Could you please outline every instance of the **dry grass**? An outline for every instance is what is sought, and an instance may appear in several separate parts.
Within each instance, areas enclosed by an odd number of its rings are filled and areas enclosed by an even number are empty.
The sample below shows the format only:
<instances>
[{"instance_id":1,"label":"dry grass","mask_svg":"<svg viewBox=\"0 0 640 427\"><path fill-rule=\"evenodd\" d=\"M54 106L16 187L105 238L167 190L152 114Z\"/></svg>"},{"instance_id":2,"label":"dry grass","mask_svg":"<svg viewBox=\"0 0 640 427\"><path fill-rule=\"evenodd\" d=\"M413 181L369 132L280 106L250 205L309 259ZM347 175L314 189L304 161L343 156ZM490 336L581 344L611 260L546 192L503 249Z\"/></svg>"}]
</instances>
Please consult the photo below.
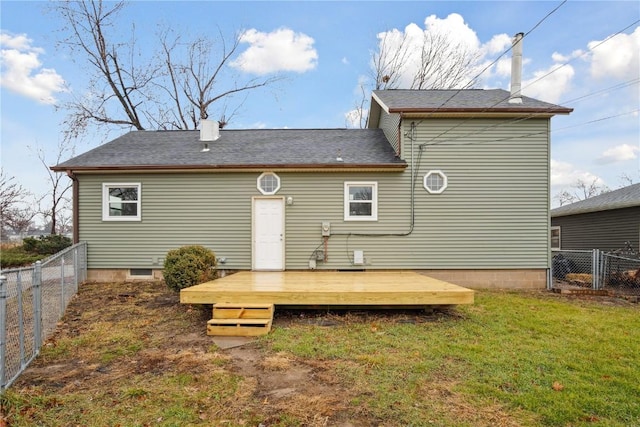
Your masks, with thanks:
<instances>
[{"instance_id":1,"label":"dry grass","mask_svg":"<svg viewBox=\"0 0 640 427\"><path fill-rule=\"evenodd\" d=\"M281 314L274 320L274 332L252 344L227 350L218 349L205 331L210 311L178 304L178 297L160 284L146 283L84 284L40 356L2 397L0 425L23 426L185 425L248 426L401 426L406 425L483 426L592 425L595 419L608 426L634 425L640 417L633 391L640 381L636 367L639 341L638 306L611 298L599 300L546 294L480 293L475 305L429 315L421 312L376 312ZM616 404L615 411L602 406L601 397Z\"/></svg>"}]
</instances>

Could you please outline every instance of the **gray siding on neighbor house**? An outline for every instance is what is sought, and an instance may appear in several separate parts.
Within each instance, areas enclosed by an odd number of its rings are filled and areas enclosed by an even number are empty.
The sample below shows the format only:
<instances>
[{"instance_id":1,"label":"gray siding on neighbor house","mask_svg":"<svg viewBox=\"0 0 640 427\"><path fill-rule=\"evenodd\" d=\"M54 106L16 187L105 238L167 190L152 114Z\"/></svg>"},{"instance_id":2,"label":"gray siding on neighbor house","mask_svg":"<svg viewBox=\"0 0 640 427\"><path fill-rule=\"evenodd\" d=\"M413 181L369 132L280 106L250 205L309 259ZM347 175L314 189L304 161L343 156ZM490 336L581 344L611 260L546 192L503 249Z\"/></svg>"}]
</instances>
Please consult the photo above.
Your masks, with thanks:
<instances>
[{"instance_id":1,"label":"gray siding on neighbor house","mask_svg":"<svg viewBox=\"0 0 640 427\"><path fill-rule=\"evenodd\" d=\"M551 226L561 226L561 249L591 249L614 250L624 248L626 241L630 241L636 251L640 246L640 206L633 207L557 217L551 219Z\"/></svg>"},{"instance_id":2,"label":"gray siding on neighbor house","mask_svg":"<svg viewBox=\"0 0 640 427\"><path fill-rule=\"evenodd\" d=\"M498 121L489 119L461 120L431 119L418 124L415 132L418 141L425 141L456 125L455 134L466 135L462 140L426 147L418 166L418 143L414 144L412 158L410 141L403 137L405 159L419 167L415 191L415 226L409 236L399 236L411 230L411 166L405 172L276 172L282 180L277 196L293 196L294 204L285 207L285 233L286 269L306 269L313 250L322 244L321 221L330 221L332 234L328 242L328 263L318 263L318 269L366 268L371 269L496 269L548 267L548 168L547 119L532 120L491 128ZM257 172L219 173L190 173L96 174L79 175L80 240L89 242L89 268L160 268L162 259L168 250L187 244L203 244L227 259L226 269L251 269L251 209L253 196L261 196L256 187ZM142 222L102 222L102 183L113 183L142 183ZM344 222L344 181L374 181L378 183L378 222ZM449 184L443 195L428 194L422 186L422 176L433 168L447 173ZM364 251L366 266L353 266L351 260L355 249ZM403 124L401 135L407 134L411 121ZM520 138L500 140L515 135Z\"/></svg>"}]
</instances>

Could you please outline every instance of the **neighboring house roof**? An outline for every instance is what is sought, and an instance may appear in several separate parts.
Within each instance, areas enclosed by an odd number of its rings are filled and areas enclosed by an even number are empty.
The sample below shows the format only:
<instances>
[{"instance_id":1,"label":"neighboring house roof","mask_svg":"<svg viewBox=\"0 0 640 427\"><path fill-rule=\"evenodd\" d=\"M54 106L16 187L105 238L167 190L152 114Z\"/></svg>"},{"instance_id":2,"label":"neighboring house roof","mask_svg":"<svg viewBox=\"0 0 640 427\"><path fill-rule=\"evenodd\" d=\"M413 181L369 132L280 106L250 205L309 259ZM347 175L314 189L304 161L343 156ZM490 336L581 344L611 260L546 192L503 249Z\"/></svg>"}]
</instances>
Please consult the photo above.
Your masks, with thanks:
<instances>
[{"instance_id":1,"label":"neighboring house roof","mask_svg":"<svg viewBox=\"0 0 640 427\"><path fill-rule=\"evenodd\" d=\"M553 209L550 213L552 217L557 217L616 209L640 206L640 183L638 183L580 201Z\"/></svg>"},{"instance_id":2,"label":"neighboring house roof","mask_svg":"<svg viewBox=\"0 0 640 427\"><path fill-rule=\"evenodd\" d=\"M432 116L455 113L490 114L534 114L538 117L548 117L557 114L569 114L573 109L548 103L524 96L522 96L522 103L509 103L510 92L500 89L472 89L458 90L454 89L440 90L415 90L396 89L392 90L379 90L373 91L371 103L369 125L373 127L377 125L378 119L382 109L388 113L425 114Z\"/></svg>"},{"instance_id":3,"label":"neighboring house roof","mask_svg":"<svg viewBox=\"0 0 640 427\"><path fill-rule=\"evenodd\" d=\"M83 154L52 167L53 171L65 171L175 169L350 169L401 170L407 167L407 163L397 157L381 129L282 129L256 130L221 130L219 139L212 141L200 141L200 131L133 131ZM204 142L208 145L208 151L202 151Z\"/></svg>"}]
</instances>

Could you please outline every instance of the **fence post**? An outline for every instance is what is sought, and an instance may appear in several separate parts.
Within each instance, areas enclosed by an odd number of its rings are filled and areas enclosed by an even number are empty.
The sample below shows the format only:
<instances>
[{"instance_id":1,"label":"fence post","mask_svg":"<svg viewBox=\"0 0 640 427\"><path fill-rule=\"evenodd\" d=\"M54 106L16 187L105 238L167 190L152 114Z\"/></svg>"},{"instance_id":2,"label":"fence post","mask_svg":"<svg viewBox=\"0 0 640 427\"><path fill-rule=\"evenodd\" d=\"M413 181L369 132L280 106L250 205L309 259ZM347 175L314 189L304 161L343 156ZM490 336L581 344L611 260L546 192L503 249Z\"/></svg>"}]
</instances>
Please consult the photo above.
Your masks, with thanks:
<instances>
[{"instance_id":1,"label":"fence post","mask_svg":"<svg viewBox=\"0 0 640 427\"><path fill-rule=\"evenodd\" d=\"M24 321L23 292L22 283L22 270L18 270L16 274L16 291L18 310L18 322L19 336L20 358L21 368L25 361L25 344Z\"/></svg>"},{"instance_id":2,"label":"fence post","mask_svg":"<svg viewBox=\"0 0 640 427\"><path fill-rule=\"evenodd\" d=\"M592 289L596 290L599 289L599 275L600 267L599 269L600 261L600 249L593 249L592 252Z\"/></svg>"},{"instance_id":3,"label":"fence post","mask_svg":"<svg viewBox=\"0 0 640 427\"><path fill-rule=\"evenodd\" d=\"M62 317L64 313L65 309L65 270L64 272L65 266L65 259L64 255L60 257L60 292L61 298L60 311L59 316Z\"/></svg>"},{"instance_id":4,"label":"fence post","mask_svg":"<svg viewBox=\"0 0 640 427\"><path fill-rule=\"evenodd\" d=\"M42 265L41 261L37 261L34 266L33 281L34 314L34 353L37 354L42 346L42 293L41 295L42 287Z\"/></svg>"},{"instance_id":5,"label":"fence post","mask_svg":"<svg viewBox=\"0 0 640 427\"><path fill-rule=\"evenodd\" d=\"M4 390L5 384L6 384L5 377L6 351L6 329L7 323L6 319L7 315L6 305L7 289L7 280L5 276L0 276L0 391Z\"/></svg>"},{"instance_id":6,"label":"fence post","mask_svg":"<svg viewBox=\"0 0 640 427\"><path fill-rule=\"evenodd\" d=\"M73 251L73 260L74 280L74 295L77 293L78 289L78 271L79 267L78 262L78 247L76 246Z\"/></svg>"},{"instance_id":7,"label":"fence post","mask_svg":"<svg viewBox=\"0 0 640 427\"><path fill-rule=\"evenodd\" d=\"M82 257L83 273L82 280L83 282L87 281L88 277L88 250L87 243L83 241L82 248Z\"/></svg>"}]
</instances>

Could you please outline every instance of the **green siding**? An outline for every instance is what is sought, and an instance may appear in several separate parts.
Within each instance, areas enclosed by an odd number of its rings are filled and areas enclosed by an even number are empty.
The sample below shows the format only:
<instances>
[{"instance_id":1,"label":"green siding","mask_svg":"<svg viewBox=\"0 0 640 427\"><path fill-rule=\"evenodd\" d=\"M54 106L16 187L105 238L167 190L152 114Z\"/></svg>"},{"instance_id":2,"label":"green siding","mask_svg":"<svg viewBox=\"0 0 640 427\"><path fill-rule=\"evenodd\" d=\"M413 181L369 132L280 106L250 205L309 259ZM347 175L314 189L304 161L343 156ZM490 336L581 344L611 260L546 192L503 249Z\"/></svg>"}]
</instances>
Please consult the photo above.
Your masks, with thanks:
<instances>
[{"instance_id":1,"label":"green siding","mask_svg":"<svg viewBox=\"0 0 640 427\"><path fill-rule=\"evenodd\" d=\"M378 127L382 129L385 135L396 153L400 153L400 149L398 145L398 126L400 122L400 115L396 113L392 114L382 114L379 122Z\"/></svg>"},{"instance_id":2,"label":"green siding","mask_svg":"<svg viewBox=\"0 0 640 427\"><path fill-rule=\"evenodd\" d=\"M320 227L322 221L330 221L332 233L328 243L328 263L318 263L318 269L366 268L371 269L475 269L548 268L548 207L549 159L547 137L549 121L544 118L491 127L504 122L490 119L461 120L429 119L416 124L412 160L410 139L403 136L403 156L410 166L405 172L363 173L335 172L279 172L281 188L276 196L292 196L295 203L285 208L286 269L306 269L313 250L323 243ZM193 173L166 173L79 175L80 239L89 242L89 268L159 268L158 258L163 258L168 250L187 244L203 244L227 259L226 269L251 269L251 197L261 195L256 188L257 172L223 173ZM140 182L142 186L142 222L102 222L101 211L102 182ZM344 222L343 195L345 181L378 181L378 222ZM422 186L423 174L432 169L442 170L448 177L448 188L440 195L429 194ZM353 234L402 234L410 231L411 207L410 188L412 163L419 167L415 191L415 227L409 236L360 236ZM418 166L418 142L427 141L455 126L455 130L424 149ZM366 266L351 266L351 258L355 249L364 250ZM402 124L401 135L409 135L411 120ZM460 139L451 140L455 135L467 135Z\"/></svg>"},{"instance_id":3,"label":"green siding","mask_svg":"<svg viewBox=\"0 0 640 427\"><path fill-rule=\"evenodd\" d=\"M415 131L414 160L419 176L416 204L417 227L432 223L424 233L417 233L415 246L436 246L438 250L429 250L430 264L449 267L502 268L547 268L548 262L549 151L547 140L549 120L533 119L519 122L491 119L460 120L454 119L430 119L417 123ZM442 170L448 177L448 187L442 195L430 194L423 189L421 179L430 170ZM403 149L405 159L410 163L411 141L406 137ZM402 134L411 134L411 120L403 123ZM427 142L418 166L419 150L417 146L423 142Z\"/></svg>"}]
</instances>

